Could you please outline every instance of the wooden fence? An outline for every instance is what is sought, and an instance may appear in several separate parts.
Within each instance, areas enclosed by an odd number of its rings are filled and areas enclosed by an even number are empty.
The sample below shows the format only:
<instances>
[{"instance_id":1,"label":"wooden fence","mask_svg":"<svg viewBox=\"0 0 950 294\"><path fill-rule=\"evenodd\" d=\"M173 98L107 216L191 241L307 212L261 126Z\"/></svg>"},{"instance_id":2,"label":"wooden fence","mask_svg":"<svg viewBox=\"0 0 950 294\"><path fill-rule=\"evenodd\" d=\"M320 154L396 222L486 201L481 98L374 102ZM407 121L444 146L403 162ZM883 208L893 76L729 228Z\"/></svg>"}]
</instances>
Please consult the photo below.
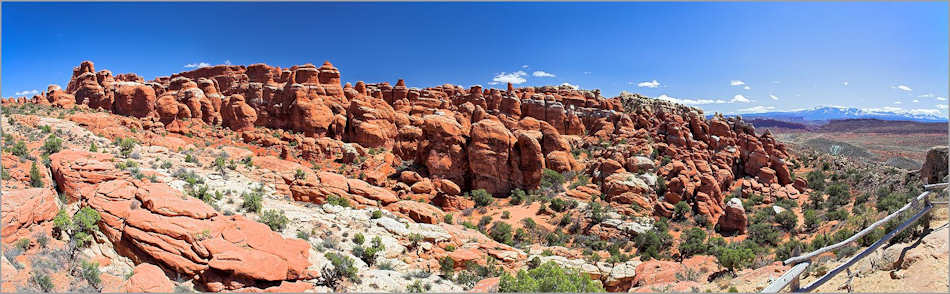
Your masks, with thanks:
<instances>
[{"instance_id":1,"label":"wooden fence","mask_svg":"<svg viewBox=\"0 0 950 294\"><path fill-rule=\"evenodd\" d=\"M925 215L930 212L935 204L947 204L947 201L937 202L931 201L931 197L936 191L948 188L948 182L936 184L924 185L924 192L913 199L900 209L871 225L847 239L842 241L799 256L792 257L782 262L786 265L795 265L764 289L761 293L777 293L787 287L792 292L810 292L827 282L836 275L845 270L883 245ZM909 212L912 208L922 202L922 207L909 219L885 235L867 248L813 282L803 287L800 286L800 276L812 263L812 259L822 254L845 246L866 235L887 222L898 218L902 213Z\"/></svg>"}]
</instances>

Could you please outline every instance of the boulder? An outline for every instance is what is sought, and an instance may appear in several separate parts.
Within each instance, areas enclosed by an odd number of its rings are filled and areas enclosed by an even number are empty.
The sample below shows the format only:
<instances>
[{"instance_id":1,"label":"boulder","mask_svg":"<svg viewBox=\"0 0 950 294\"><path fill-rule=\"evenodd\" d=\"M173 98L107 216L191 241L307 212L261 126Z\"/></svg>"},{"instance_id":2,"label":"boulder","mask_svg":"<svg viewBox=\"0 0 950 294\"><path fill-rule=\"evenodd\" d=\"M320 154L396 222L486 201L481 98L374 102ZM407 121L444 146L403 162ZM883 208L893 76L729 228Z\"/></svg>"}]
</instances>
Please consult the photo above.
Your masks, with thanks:
<instances>
[{"instance_id":1,"label":"boulder","mask_svg":"<svg viewBox=\"0 0 950 294\"><path fill-rule=\"evenodd\" d=\"M175 284L171 281L159 267L148 263L143 263L138 265L134 268L131 276L126 280L121 289L122 291L131 293L135 292L144 293L169 293L174 291Z\"/></svg>"},{"instance_id":2,"label":"boulder","mask_svg":"<svg viewBox=\"0 0 950 294\"><path fill-rule=\"evenodd\" d=\"M926 184L932 184L945 182L948 174L948 146L936 146L929 149L924 162L920 170L921 180Z\"/></svg>"},{"instance_id":3,"label":"boulder","mask_svg":"<svg viewBox=\"0 0 950 294\"><path fill-rule=\"evenodd\" d=\"M725 232L736 232L739 234L745 234L747 225L747 217L741 201L739 198L731 198L727 203L725 209L725 213L718 222L721 230Z\"/></svg>"}]
</instances>

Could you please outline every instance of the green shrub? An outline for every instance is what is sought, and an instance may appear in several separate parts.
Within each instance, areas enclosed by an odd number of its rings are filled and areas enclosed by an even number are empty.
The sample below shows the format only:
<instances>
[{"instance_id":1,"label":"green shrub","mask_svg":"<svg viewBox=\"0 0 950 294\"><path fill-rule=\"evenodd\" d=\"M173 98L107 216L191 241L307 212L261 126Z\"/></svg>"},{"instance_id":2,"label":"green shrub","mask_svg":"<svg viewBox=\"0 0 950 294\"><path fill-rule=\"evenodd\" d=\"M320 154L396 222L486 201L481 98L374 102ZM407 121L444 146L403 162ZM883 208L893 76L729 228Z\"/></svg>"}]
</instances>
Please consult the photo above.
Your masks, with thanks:
<instances>
[{"instance_id":1,"label":"green shrub","mask_svg":"<svg viewBox=\"0 0 950 294\"><path fill-rule=\"evenodd\" d=\"M564 175L553 170L547 169L542 170L542 179L541 177L540 187L544 194L546 196L550 197L564 190L563 185L565 180Z\"/></svg>"},{"instance_id":2,"label":"green shrub","mask_svg":"<svg viewBox=\"0 0 950 294\"><path fill-rule=\"evenodd\" d=\"M98 148L94 141L90 144L89 151L92 152L98 152Z\"/></svg>"},{"instance_id":3,"label":"green shrub","mask_svg":"<svg viewBox=\"0 0 950 294\"><path fill-rule=\"evenodd\" d=\"M826 193L829 195L825 203L825 204L828 209L832 209L849 204L851 201L851 194L846 184L840 183L835 183L827 186Z\"/></svg>"},{"instance_id":4,"label":"green shrub","mask_svg":"<svg viewBox=\"0 0 950 294\"><path fill-rule=\"evenodd\" d=\"M679 201L674 207L674 212L673 219L677 221L681 221L685 220L687 215L691 212L691 207L684 201Z\"/></svg>"},{"instance_id":5,"label":"green shrub","mask_svg":"<svg viewBox=\"0 0 950 294\"><path fill-rule=\"evenodd\" d=\"M666 257L665 252L672 244L672 237L664 230L658 229L654 229L637 235L634 240L638 253L643 261L651 259L660 259Z\"/></svg>"},{"instance_id":6,"label":"green shrub","mask_svg":"<svg viewBox=\"0 0 950 294\"><path fill-rule=\"evenodd\" d=\"M241 206L244 210L257 213L261 211L262 207L262 194L255 191L256 192L246 193L242 194L243 202Z\"/></svg>"},{"instance_id":7,"label":"green shrub","mask_svg":"<svg viewBox=\"0 0 950 294\"><path fill-rule=\"evenodd\" d=\"M340 196L335 195L331 195L326 198L326 203L328 204L335 205L343 207L350 207L350 203L349 200Z\"/></svg>"},{"instance_id":8,"label":"green shrub","mask_svg":"<svg viewBox=\"0 0 950 294\"><path fill-rule=\"evenodd\" d=\"M749 239L753 241L758 244L764 245L766 244L777 245L780 236L778 232L774 229L771 223L763 222L754 223L748 227L748 231Z\"/></svg>"},{"instance_id":9,"label":"green shrub","mask_svg":"<svg viewBox=\"0 0 950 294\"><path fill-rule=\"evenodd\" d=\"M89 262L84 260L81 263L80 273L81 277L87 281L90 285L96 288L99 288L101 282L99 266L98 262Z\"/></svg>"},{"instance_id":10,"label":"green shrub","mask_svg":"<svg viewBox=\"0 0 950 294\"><path fill-rule=\"evenodd\" d=\"M560 198L552 198L549 207L553 210L557 212L562 212L568 209L571 209L577 206L577 200L564 200Z\"/></svg>"},{"instance_id":11,"label":"green shrub","mask_svg":"<svg viewBox=\"0 0 950 294\"><path fill-rule=\"evenodd\" d=\"M728 246L716 249L716 256L718 263L732 272L750 266L755 257L755 253L750 249L737 246L733 244Z\"/></svg>"},{"instance_id":12,"label":"green shrub","mask_svg":"<svg viewBox=\"0 0 950 294\"><path fill-rule=\"evenodd\" d=\"M581 173L582 174L578 174L573 183L569 185L569 189L574 189L580 186L584 186L590 184L590 178L587 174Z\"/></svg>"},{"instance_id":13,"label":"green shrub","mask_svg":"<svg viewBox=\"0 0 950 294\"><path fill-rule=\"evenodd\" d=\"M12 153L14 155L22 158L27 156L28 152L25 142L21 140L22 141L18 141L12 146L8 148L8 152Z\"/></svg>"},{"instance_id":14,"label":"green shrub","mask_svg":"<svg viewBox=\"0 0 950 294\"><path fill-rule=\"evenodd\" d=\"M35 188L43 187L44 185L43 181L43 177L39 170L37 165L35 161L32 164L29 175L30 177L30 183L32 187L37 187Z\"/></svg>"},{"instance_id":15,"label":"green shrub","mask_svg":"<svg viewBox=\"0 0 950 294\"><path fill-rule=\"evenodd\" d=\"M777 261L783 261L793 256L794 253L798 252L799 254L804 251L805 247L798 239L793 238L789 240L789 241L778 246L775 253Z\"/></svg>"},{"instance_id":16,"label":"green shrub","mask_svg":"<svg viewBox=\"0 0 950 294\"><path fill-rule=\"evenodd\" d=\"M365 241L365 236L361 233L357 233L354 235L353 242L358 245L362 245Z\"/></svg>"},{"instance_id":17,"label":"green shrub","mask_svg":"<svg viewBox=\"0 0 950 294\"><path fill-rule=\"evenodd\" d=\"M58 138L54 135L49 135L45 141L43 146L41 148L46 155L50 155L58 152L62 150L63 140Z\"/></svg>"},{"instance_id":18,"label":"green shrub","mask_svg":"<svg viewBox=\"0 0 950 294\"><path fill-rule=\"evenodd\" d=\"M299 239L305 240L309 240L311 236L310 232L300 229L297 231L296 237Z\"/></svg>"},{"instance_id":19,"label":"green shrub","mask_svg":"<svg viewBox=\"0 0 950 294\"><path fill-rule=\"evenodd\" d=\"M707 233L703 229L697 228L692 228L685 232L684 239L680 242L679 249L680 254L683 259L690 257L694 255L703 254L707 251L706 240Z\"/></svg>"},{"instance_id":20,"label":"green shrub","mask_svg":"<svg viewBox=\"0 0 950 294\"><path fill-rule=\"evenodd\" d=\"M482 216L482 217L479 221L478 226L479 228L483 228L492 222L493 217L485 215L487 216Z\"/></svg>"},{"instance_id":21,"label":"green shrub","mask_svg":"<svg viewBox=\"0 0 950 294\"><path fill-rule=\"evenodd\" d=\"M512 227L508 224L504 222L498 221L500 222L495 222L490 231L490 237L494 240L498 242L506 244L511 245L513 244L512 233Z\"/></svg>"},{"instance_id":22,"label":"green shrub","mask_svg":"<svg viewBox=\"0 0 950 294\"><path fill-rule=\"evenodd\" d=\"M453 216L450 212L449 214L445 214L443 218L443 222L449 224L454 224L453 220Z\"/></svg>"},{"instance_id":23,"label":"green shrub","mask_svg":"<svg viewBox=\"0 0 950 294\"><path fill-rule=\"evenodd\" d=\"M822 172L817 170L813 170L806 175L806 178L808 183L808 187L815 191L823 191L825 187L825 176Z\"/></svg>"},{"instance_id":24,"label":"green shrub","mask_svg":"<svg viewBox=\"0 0 950 294\"><path fill-rule=\"evenodd\" d=\"M827 213L826 217L829 221L832 220L844 221L849 215L848 211L840 208L835 210L828 213Z\"/></svg>"},{"instance_id":25,"label":"green shrub","mask_svg":"<svg viewBox=\"0 0 950 294\"><path fill-rule=\"evenodd\" d=\"M409 284L406 289L405 292L410 293L423 293L429 291L431 288L431 284L423 284L421 280L416 280Z\"/></svg>"},{"instance_id":26,"label":"green shrub","mask_svg":"<svg viewBox=\"0 0 950 294\"><path fill-rule=\"evenodd\" d=\"M494 200L493 196L484 189L479 189L471 191L471 197L474 202L476 207L481 207L490 205Z\"/></svg>"},{"instance_id":27,"label":"green shrub","mask_svg":"<svg viewBox=\"0 0 950 294\"><path fill-rule=\"evenodd\" d=\"M282 211L276 210L265 210L259 217L258 221L265 224L270 227L271 230L278 232L283 231L289 221Z\"/></svg>"},{"instance_id":28,"label":"green shrub","mask_svg":"<svg viewBox=\"0 0 950 294\"><path fill-rule=\"evenodd\" d=\"M31 241L31 240L26 238L22 238L18 240L17 240L14 245L15 247L25 251L30 247Z\"/></svg>"},{"instance_id":29,"label":"green shrub","mask_svg":"<svg viewBox=\"0 0 950 294\"><path fill-rule=\"evenodd\" d=\"M294 179L299 180L305 179L306 177L306 173L301 169L296 169L294 176Z\"/></svg>"},{"instance_id":30,"label":"green shrub","mask_svg":"<svg viewBox=\"0 0 950 294\"><path fill-rule=\"evenodd\" d=\"M512 192L509 196L509 203L512 205L519 205L523 203L527 200L528 195L527 194L524 190L516 188Z\"/></svg>"},{"instance_id":31,"label":"green shrub","mask_svg":"<svg viewBox=\"0 0 950 294\"><path fill-rule=\"evenodd\" d=\"M49 241L49 237L48 235L44 233L41 233L36 236L37 243L40 245L41 248L46 248Z\"/></svg>"},{"instance_id":32,"label":"green shrub","mask_svg":"<svg viewBox=\"0 0 950 294\"><path fill-rule=\"evenodd\" d=\"M454 271L455 264L453 259L447 256L440 259L439 258L440 269L444 276L451 276Z\"/></svg>"},{"instance_id":33,"label":"green shrub","mask_svg":"<svg viewBox=\"0 0 950 294\"><path fill-rule=\"evenodd\" d=\"M117 139L117 146L118 144L120 150L120 154L124 157L128 157L131 153L134 148L138 143L134 138L120 138L122 139ZM187 162L187 157L186 160Z\"/></svg>"},{"instance_id":34,"label":"green shrub","mask_svg":"<svg viewBox=\"0 0 950 294\"><path fill-rule=\"evenodd\" d=\"M667 187L665 177L657 175L656 188L656 193L658 197L662 197L666 193Z\"/></svg>"},{"instance_id":35,"label":"green shrub","mask_svg":"<svg viewBox=\"0 0 950 294\"><path fill-rule=\"evenodd\" d=\"M349 257L335 253L329 252L324 255L331 263L331 267L323 267L318 284L335 290L339 290L338 288L343 280L343 278L358 283L357 269L354 265L354 261Z\"/></svg>"},{"instance_id":36,"label":"green shrub","mask_svg":"<svg viewBox=\"0 0 950 294\"><path fill-rule=\"evenodd\" d=\"M798 224L798 217L790 210L786 210L774 216L779 225L787 231L792 231Z\"/></svg>"},{"instance_id":37,"label":"green shrub","mask_svg":"<svg viewBox=\"0 0 950 294\"><path fill-rule=\"evenodd\" d=\"M45 292L52 292L54 285L50 276L44 273L37 271L35 268L31 275L31 281L40 289Z\"/></svg>"},{"instance_id":38,"label":"green shrub","mask_svg":"<svg viewBox=\"0 0 950 294\"><path fill-rule=\"evenodd\" d=\"M604 289L599 280L592 280L589 275L569 269L565 269L550 261L528 271L520 270L514 277L506 273L502 275L499 284L499 292L517 292L526 293L549 292L604 292Z\"/></svg>"},{"instance_id":39,"label":"green shrub","mask_svg":"<svg viewBox=\"0 0 950 294\"><path fill-rule=\"evenodd\" d=\"M365 262L368 266L372 266L375 262L379 254L385 250L385 246L383 245L380 237L377 236L372 239L370 246L365 248L359 245L355 246L353 250L353 255L359 258Z\"/></svg>"},{"instance_id":40,"label":"green shrub","mask_svg":"<svg viewBox=\"0 0 950 294\"><path fill-rule=\"evenodd\" d=\"M823 220L818 214L816 210L812 209L804 210L803 217L804 215L804 225L807 230L812 230L816 229L820 225Z\"/></svg>"}]
</instances>

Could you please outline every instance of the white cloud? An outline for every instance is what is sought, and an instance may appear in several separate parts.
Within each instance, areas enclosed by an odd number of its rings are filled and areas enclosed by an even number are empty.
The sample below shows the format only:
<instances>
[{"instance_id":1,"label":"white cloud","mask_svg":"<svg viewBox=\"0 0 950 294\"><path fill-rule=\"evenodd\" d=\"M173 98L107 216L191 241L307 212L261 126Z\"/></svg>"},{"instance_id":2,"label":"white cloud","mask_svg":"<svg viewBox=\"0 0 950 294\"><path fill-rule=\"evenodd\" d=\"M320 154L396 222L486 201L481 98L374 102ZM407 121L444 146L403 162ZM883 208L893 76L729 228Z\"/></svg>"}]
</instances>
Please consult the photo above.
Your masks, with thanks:
<instances>
[{"instance_id":1,"label":"white cloud","mask_svg":"<svg viewBox=\"0 0 950 294\"><path fill-rule=\"evenodd\" d=\"M537 77L555 77L555 75L553 74L542 71L534 71L532 74L532 76Z\"/></svg>"},{"instance_id":2,"label":"white cloud","mask_svg":"<svg viewBox=\"0 0 950 294\"><path fill-rule=\"evenodd\" d=\"M903 103L900 101L895 101L894 104L895 104L899 105Z\"/></svg>"},{"instance_id":3,"label":"white cloud","mask_svg":"<svg viewBox=\"0 0 950 294\"><path fill-rule=\"evenodd\" d=\"M743 103L747 103L752 102L744 96L740 94L736 94L730 101L730 103L737 103L735 102Z\"/></svg>"},{"instance_id":4,"label":"white cloud","mask_svg":"<svg viewBox=\"0 0 950 294\"><path fill-rule=\"evenodd\" d=\"M745 91L746 90L750 90L751 88L748 86L744 86Z\"/></svg>"},{"instance_id":5,"label":"white cloud","mask_svg":"<svg viewBox=\"0 0 950 294\"><path fill-rule=\"evenodd\" d=\"M521 68L525 68L525 69L529 67L528 65L522 65Z\"/></svg>"},{"instance_id":6,"label":"white cloud","mask_svg":"<svg viewBox=\"0 0 950 294\"><path fill-rule=\"evenodd\" d=\"M891 87L894 88L905 91L911 91L913 90L909 87L905 85L901 84L901 85Z\"/></svg>"},{"instance_id":7,"label":"white cloud","mask_svg":"<svg viewBox=\"0 0 950 294\"><path fill-rule=\"evenodd\" d=\"M491 85L497 85L500 83L498 82L489 82L486 84Z\"/></svg>"},{"instance_id":8,"label":"white cloud","mask_svg":"<svg viewBox=\"0 0 950 294\"><path fill-rule=\"evenodd\" d=\"M590 71L586 71L584 72L583 73L583 74L588 75L592 74L591 73Z\"/></svg>"},{"instance_id":9,"label":"white cloud","mask_svg":"<svg viewBox=\"0 0 950 294\"><path fill-rule=\"evenodd\" d=\"M756 106L742 109L738 109L737 112L742 113L757 113L766 112L775 109L775 107L771 106Z\"/></svg>"},{"instance_id":10,"label":"white cloud","mask_svg":"<svg viewBox=\"0 0 950 294\"><path fill-rule=\"evenodd\" d=\"M230 60L226 60L225 63L225 65L231 65L231 64Z\"/></svg>"},{"instance_id":11,"label":"white cloud","mask_svg":"<svg viewBox=\"0 0 950 294\"><path fill-rule=\"evenodd\" d=\"M849 82L848 81L844 81L842 84L844 85L842 86L848 86L849 84Z\"/></svg>"},{"instance_id":12,"label":"white cloud","mask_svg":"<svg viewBox=\"0 0 950 294\"><path fill-rule=\"evenodd\" d=\"M944 97L936 97L937 100L941 101L945 101L948 99Z\"/></svg>"},{"instance_id":13,"label":"white cloud","mask_svg":"<svg viewBox=\"0 0 950 294\"><path fill-rule=\"evenodd\" d=\"M669 101L675 103L690 105L718 104L728 103L726 101L719 99L715 100L709 99L682 99L671 97L665 94L662 94L655 99Z\"/></svg>"},{"instance_id":14,"label":"white cloud","mask_svg":"<svg viewBox=\"0 0 950 294\"><path fill-rule=\"evenodd\" d=\"M779 84L782 82L775 80L777 81L771 81L772 84Z\"/></svg>"},{"instance_id":15,"label":"white cloud","mask_svg":"<svg viewBox=\"0 0 950 294\"><path fill-rule=\"evenodd\" d=\"M521 84L527 81L523 77L527 75L527 73L523 71L516 71L518 72L508 73L503 72L496 75L493 79L494 82L504 83Z\"/></svg>"},{"instance_id":16,"label":"white cloud","mask_svg":"<svg viewBox=\"0 0 950 294\"><path fill-rule=\"evenodd\" d=\"M187 64L183 67L187 68L199 68L212 66L208 63L204 62L198 62L200 63L195 63Z\"/></svg>"},{"instance_id":17,"label":"white cloud","mask_svg":"<svg viewBox=\"0 0 950 294\"><path fill-rule=\"evenodd\" d=\"M915 99L911 102L916 103L920 102L918 101L920 100Z\"/></svg>"},{"instance_id":18,"label":"white cloud","mask_svg":"<svg viewBox=\"0 0 950 294\"><path fill-rule=\"evenodd\" d=\"M929 94L924 94L917 96L920 98L927 98L934 97L935 95L931 93L927 93Z\"/></svg>"},{"instance_id":19,"label":"white cloud","mask_svg":"<svg viewBox=\"0 0 950 294\"><path fill-rule=\"evenodd\" d=\"M779 100L779 97L776 96L772 94L769 94L769 97L774 100Z\"/></svg>"},{"instance_id":20,"label":"white cloud","mask_svg":"<svg viewBox=\"0 0 950 294\"><path fill-rule=\"evenodd\" d=\"M937 108L942 109L948 109L948 105L942 104L938 105L936 105Z\"/></svg>"},{"instance_id":21,"label":"white cloud","mask_svg":"<svg viewBox=\"0 0 950 294\"><path fill-rule=\"evenodd\" d=\"M31 90L27 90L18 92L15 92L15 95L18 96L34 95L39 94L39 91L35 89Z\"/></svg>"},{"instance_id":22,"label":"white cloud","mask_svg":"<svg viewBox=\"0 0 950 294\"><path fill-rule=\"evenodd\" d=\"M571 88L576 90L581 88L577 85L572 84L565 82L560 85L562 86L567 86Z\"/></svg>"},{"instance_id":23,"label":"white cloud","mask_svg":"<svg viewBox=\"0 0 950 294\"><path fill-rule=\"evenodd\" d=\"M646 81L638 83L637 86L639 87L656 88L660 86L660 84L657 80L653 80L651 81Z\"/></svg>"},{"instance_id":24,"label":"white cloud","mask_svg":"<svg viewBox=\"0 0 950 294\"><path fill-rule=\"evenodd\" d=\"M731 86L738 86L745 85L745 83L743 81L739 80L732 80L730 83Z\"/></svg>"}]
</instances>

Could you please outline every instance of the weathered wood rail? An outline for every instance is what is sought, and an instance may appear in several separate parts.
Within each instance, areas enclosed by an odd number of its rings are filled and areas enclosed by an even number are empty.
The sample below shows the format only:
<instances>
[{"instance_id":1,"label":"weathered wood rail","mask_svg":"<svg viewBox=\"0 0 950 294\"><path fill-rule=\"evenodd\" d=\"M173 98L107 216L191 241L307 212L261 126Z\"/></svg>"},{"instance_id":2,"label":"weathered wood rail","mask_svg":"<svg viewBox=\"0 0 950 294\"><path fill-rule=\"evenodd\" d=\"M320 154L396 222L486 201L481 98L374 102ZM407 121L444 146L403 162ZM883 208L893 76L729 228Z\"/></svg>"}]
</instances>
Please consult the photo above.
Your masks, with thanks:
<instances>
[{"instance_id":1,"label":"weathered wood rail","mask_svg":"<svg viewBox=\"0 0 950 294\"><path fill-rule=\"evenodd\" d=\"M950 183L941 183L937 184L924 185L924 192L914 198L904 206L895 212L876 222L845 240L796 257L792 257L782 262L786 265L795 265L780 277L774 280L761 293L777 293L788 287L791 292L810 292L827 282L833 277L867 256L872 252L882 246L931 211L934 205L947 204L947 201L935 202L930 199L934 191L946 189ZM912 217L885 235L867 248L813 282L803 287L800 286L800 277L811 263L812 259L824 253L846 246L871 232L887 222L898 218L901 214L909 211L922 201L923 205Z\"/></svg>"}]
</instances>

